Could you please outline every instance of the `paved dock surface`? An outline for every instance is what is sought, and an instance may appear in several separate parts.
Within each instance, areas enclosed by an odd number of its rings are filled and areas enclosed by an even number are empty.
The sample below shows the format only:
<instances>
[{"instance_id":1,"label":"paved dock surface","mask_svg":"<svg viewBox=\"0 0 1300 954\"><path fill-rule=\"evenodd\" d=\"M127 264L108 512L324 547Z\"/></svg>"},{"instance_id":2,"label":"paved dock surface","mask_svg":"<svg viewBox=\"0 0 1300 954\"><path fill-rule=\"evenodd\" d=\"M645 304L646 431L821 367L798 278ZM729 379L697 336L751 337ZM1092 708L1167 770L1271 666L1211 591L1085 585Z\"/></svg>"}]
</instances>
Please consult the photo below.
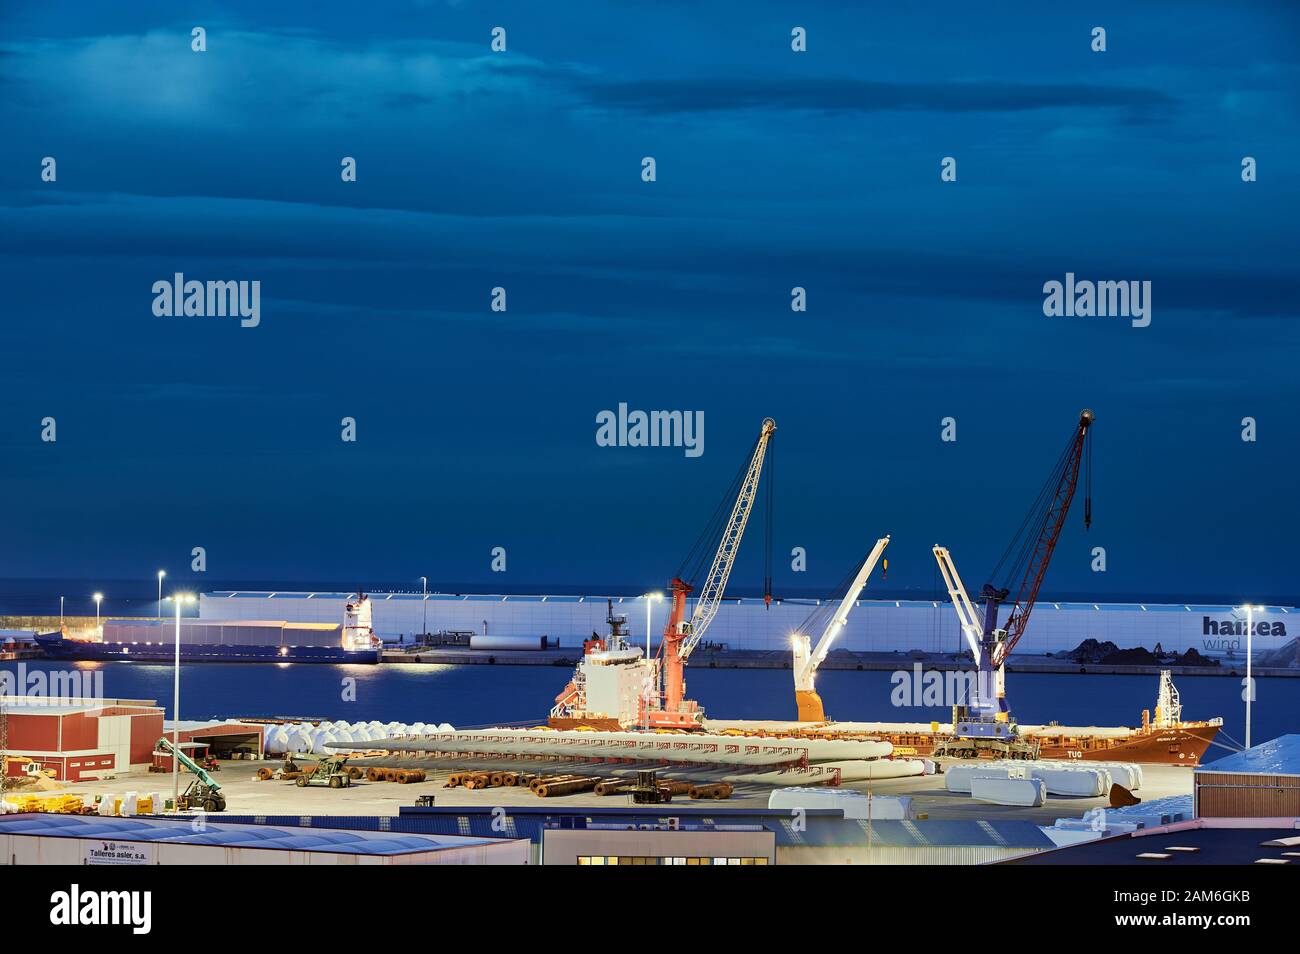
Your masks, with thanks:
<instances>
[{"instance_id":1,"label":"paved dock surface","mask_svg":"<svg viewBox=\"0 0 1300 954\"><path fill-rule=\"evenodd\" d=\"M420 795L433 795L438 806L474 806L478 807L553 806L558 813L584 807L620 807L629 803L629 795L599 796L589 793L540 799L524 787L501 787L478 790L443 787L451 767L442 765L431 769L427 761L358 760L356 764L398 764L423 767L430 775L424 783L408 784L359 781L344 789L321 787L298 788L292 781L256 781L253 774L259 766L278 767L279 762L226 761L215 777L227 798L228 814L396 815L401 807L414 805ZM882 795L910 795L916 810L934 819L975 820L1029 820L1047 826L1060 817L1077 818L1089 809L1108 806L1105 798L1050 798L1042 808L1032 809L990 805L945 790L943 775L848 784L851 789ZM65 790L86 795L158 792L169 798L172 790L170 774L145 774L120 777L116 780L71 784ZM1145 785L1138 795L1145 801L1192 792L1192 770L1186 767L1148 765L1144 767ZM683 795L674 799L672 805L706 810L710 807L766 807L772 786L740 784L730 800L693 800ZM605 776L636 771L633 767L587 769ZM724 773L714 771L689 773L691 778L705 782ZM688 773L662 769L662 778L685 777ZM568 767L550 763L550 772L566 771ZM181 774L182 792L193 777ZM492 768L510 768L500 761L491 763Z\"/></svg>"}]
</instances>

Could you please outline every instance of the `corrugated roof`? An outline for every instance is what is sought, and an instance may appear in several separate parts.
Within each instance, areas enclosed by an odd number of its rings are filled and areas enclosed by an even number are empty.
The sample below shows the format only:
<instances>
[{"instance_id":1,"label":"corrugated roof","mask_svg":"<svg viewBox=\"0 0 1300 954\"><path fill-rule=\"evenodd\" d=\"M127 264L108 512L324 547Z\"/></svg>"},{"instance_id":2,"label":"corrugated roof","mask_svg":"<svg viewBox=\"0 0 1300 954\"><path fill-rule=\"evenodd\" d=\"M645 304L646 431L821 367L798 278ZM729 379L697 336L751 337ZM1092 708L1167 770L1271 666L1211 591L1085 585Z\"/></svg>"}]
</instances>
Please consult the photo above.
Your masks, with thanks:
<instances>
[{"instance_id":1,"label":"corrugated roof","mask_svg":"<svg viewBox=\"0 0 1300 954\"><path fill-rule=\"evenodd\" d=\"M292 826L304 821L315 831L325 831L332 823L373 830L440 835L458 834L484 837L505 834L540 842L543 829L563 825L566 819L590 819L592 824L654 824L670 817L680 818L683 825L723 828L736 825L758 825L775 832L777 846L829 847L866 846L926 848L968 846L1035 849L1055 847L1035 822L1014 820L905 821L891 820L845 820L839 810L818 810L806 812L797 827L788 811L737 808L697 810L667 806L642 811L592 808L559 813L553 809L508 810L504 817L487 808L455 807L411 810L405 806L400 816L327 817L270 816L265 823L276 826Z\"/></svg>"},{"instance_id":2,"label":"corrugated roof","mask_svg":"<svg viewBox=\"0 0 1300 954\"><path fill-rule=\"evenodd\" d=\"M1199 766L1194 770L1199 774L1203 772L1292 775L1300 776L1300 734L1287 734L1210 763Z\"/></svg>"},{"instance_id":3,"label":"corrugated roof","mask_svg":"<svg viewBox=\"0 0 1300 954\"><path fill-rule=\"evenodd\" d=\"M248 825L208 821L203 831L193 831L191 819L141 819L32 813L0 816L0 834L74 838L105 838L110 840L328 852L367 855L395 855L501 843L501 837L462 837L439 834L393 834L365 831Z\"/></svg>"}]
</instances>

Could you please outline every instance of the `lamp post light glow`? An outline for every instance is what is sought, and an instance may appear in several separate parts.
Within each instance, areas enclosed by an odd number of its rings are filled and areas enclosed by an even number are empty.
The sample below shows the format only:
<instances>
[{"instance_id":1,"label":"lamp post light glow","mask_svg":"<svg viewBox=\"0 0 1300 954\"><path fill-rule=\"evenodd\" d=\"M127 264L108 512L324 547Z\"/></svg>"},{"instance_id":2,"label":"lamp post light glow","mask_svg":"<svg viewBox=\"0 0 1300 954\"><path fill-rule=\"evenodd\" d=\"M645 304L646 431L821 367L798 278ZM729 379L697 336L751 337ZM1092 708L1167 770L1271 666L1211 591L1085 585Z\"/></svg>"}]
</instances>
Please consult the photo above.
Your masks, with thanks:
<instances>
[{"instance_id":1,"label":"lamp post light glow","mask_svg":"<svg viewBox=\"0 0 1300 954\"><path fill-rule=\"evenodd\" d=\"M96 592L93 596L96 606L96 629L98 638L102 641L103 635L101 620L101 605L104 594Z\"/></svg>"},{"instance_id":2,"label":"lamp post light glow","mask_svg":"<svg viewBox=\"0 0 1300 954\"><path fill-rule=\"evenodd\" d=\"M175 633L174 694L172 715L173 721L173 751L172 755L173 769L173 811L179 811L178 801L179 797L179 716L180 692L180 648L182 603L194 603L194 596L190 594L176 594L166 598L175 604ZM160 571L159 579L161 580L164 571ZM160 608L162 600L159 601Z\"/></svg>"},{"instance_id":3,"label":"lamp post light glow","mask_svg":"<svg viewBox=\"0 0 1300 954\"><path fill-rule=\"evenodd\" d=\"M165 570L157 570L158 594L158 598L157 617L160 622L161 619L161 603L163 602L162 591L162 582L166 574Z\"/></svg>"},{"instance_id":4,"label":"lamp post light glow","mask_svg":"<svg viewBox=\"0 0 1300 954\"><path fill-rule=\"evenodd\" d=\"M664 597L663 592L657 592L648 593L643 596L646 604L646 658L649 659L651 653L652 603L662 601Z\"/></svg>"}]
</instances>

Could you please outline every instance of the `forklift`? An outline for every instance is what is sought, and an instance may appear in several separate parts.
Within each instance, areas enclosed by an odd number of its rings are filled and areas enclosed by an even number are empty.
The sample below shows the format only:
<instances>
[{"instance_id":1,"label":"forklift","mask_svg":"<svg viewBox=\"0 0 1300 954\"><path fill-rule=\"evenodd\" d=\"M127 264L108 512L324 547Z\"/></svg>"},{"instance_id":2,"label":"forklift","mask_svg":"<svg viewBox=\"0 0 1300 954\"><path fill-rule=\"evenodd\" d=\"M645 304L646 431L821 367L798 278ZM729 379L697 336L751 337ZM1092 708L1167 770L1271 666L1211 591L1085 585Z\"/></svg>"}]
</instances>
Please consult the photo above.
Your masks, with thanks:
<instances>
[{"instance_id":1,"label":"forklift","mask_svg":"<svg viewBox=\"0 0 1300 954\"><path fill-rule=\"evenodd\" d=\"M350 787L352 779L346 768L349 755L329 755L321 758L314 769L306 771L295 779L295 784L299 787L317 786L322 787L327 786L334 789Z\"/></svg>"},{"instance_id":2,"label":"forklift","mask_svg":"<svg viewBox=\"0 0 1300 954\"><path fill-rule=\"evenodd\" d=\"M168 738L164 737L159 740L156 748L160 751L168 753L196 776L186 790L178 796L176 810L181 812L197 807L208 813L224 811L226 807L226 799L220 787L204 768L181 751Z\"/></svg>"}]
</instances>

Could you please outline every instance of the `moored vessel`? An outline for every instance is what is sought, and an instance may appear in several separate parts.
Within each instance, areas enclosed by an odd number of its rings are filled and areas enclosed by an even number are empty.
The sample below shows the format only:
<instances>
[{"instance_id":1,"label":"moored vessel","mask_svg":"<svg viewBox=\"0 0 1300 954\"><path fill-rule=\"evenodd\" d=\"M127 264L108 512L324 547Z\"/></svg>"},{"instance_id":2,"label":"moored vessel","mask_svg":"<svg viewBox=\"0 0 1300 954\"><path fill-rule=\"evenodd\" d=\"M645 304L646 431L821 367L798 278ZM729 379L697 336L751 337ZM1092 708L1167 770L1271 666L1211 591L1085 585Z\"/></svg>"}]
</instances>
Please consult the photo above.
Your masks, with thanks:
<instances>
[{"instance_id":1,"label":"moored vessel","mask_svg":"<svg viewBox=\"0 0 1300 954\"><path fill-rule=\"evenodd\" d=\"M1002 747L986 744L976 747L957 733L955 724L946 726L936 723L830 722L819 724L792 722L743 722L711 721L709 730L741 734L806 736L815 738L872 739L891 742L896 756L970 758L1011 758L1133 762L1149 764L1199 765L1209 747L1214 743L1223 723L1221 718L1188 722L1181 718L1182 704L1169 670L1160 674L1160 688L1154 716L1144 709L1141 727L1069 727L1057 725L1010 725L1011 734Z\"/></svg>"}]
</instances>

